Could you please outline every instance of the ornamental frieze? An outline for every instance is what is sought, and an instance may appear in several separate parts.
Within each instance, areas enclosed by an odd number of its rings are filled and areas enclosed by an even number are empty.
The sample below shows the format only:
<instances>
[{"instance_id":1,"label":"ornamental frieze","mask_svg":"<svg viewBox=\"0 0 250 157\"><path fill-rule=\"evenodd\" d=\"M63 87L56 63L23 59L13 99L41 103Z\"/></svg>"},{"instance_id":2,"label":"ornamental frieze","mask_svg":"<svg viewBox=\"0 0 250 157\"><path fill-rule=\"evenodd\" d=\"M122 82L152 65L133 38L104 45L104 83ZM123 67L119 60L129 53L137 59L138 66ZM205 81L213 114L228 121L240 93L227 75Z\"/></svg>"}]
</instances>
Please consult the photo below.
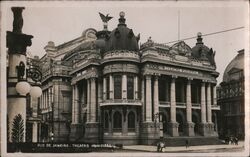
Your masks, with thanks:
<instances>
[{"instance_id":1,"label":"ornamental frieze","mask_svg":"<svg viewBox=\"0 0 250 157\"><path fill-rule=\"evenodd\" d=\"M186 77L186 78L190 77L196 79L207 80L207 81L212 83L216 83L216 78L212 77L211 75L207 74L194 70L185 69L174 67L167 66L163 65L155 64L146 64L142 70L143 75L175 75L181 77Z\"/></svg>"},{"instance_id":2,"label":"ornamental frieze","mask_svg":"<svg viewBox=\"0 0 250 157\"><path fill-rule=\"evenodd\" d=\"M120 59L120 57L125 58L123 57L134 58L139 59L139 53L135 51L121 50L117 50L113 51L110 51L105 53L104 55L104 59L115 58L119 57Z\"/></svg>"},{"instance_id":3,"label":"ornamental frieze","mask_svg":"<svg viewBox=\"0 0 250 157\"><path fill-rule=\"evenodd\" d=\"M136 65L132 64L112 64L110 65L106 65L103 70L103 73L104 75L109 73L118 72L122 72L135 73L139 73L139 69Z\"/></svg>"},{"instance_id":4,"label":"ornamental frieze","mask_svg":"<svg viewBox=\"0 0 250 157\"><path fill-rule=\"evenodd\" d=\"M92 68L82 71L76 74L77 75L72 78L72 83L71 83L72 85L79 81L84 79L97 78L99 76L98 71L96 68L92 67Z\"/></svg>"}]
</instances>

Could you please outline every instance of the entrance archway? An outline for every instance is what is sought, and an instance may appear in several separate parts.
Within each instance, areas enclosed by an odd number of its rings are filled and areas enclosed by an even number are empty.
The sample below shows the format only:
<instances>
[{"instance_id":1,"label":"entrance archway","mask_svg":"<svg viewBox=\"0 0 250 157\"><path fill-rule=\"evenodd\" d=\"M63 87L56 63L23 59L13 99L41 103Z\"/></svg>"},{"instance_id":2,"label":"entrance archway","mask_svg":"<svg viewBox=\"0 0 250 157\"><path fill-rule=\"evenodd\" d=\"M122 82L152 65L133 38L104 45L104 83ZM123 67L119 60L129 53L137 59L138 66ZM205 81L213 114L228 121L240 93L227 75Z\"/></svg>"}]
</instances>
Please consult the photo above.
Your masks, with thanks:
<instances>
[{"instance_id":1,"label":"entrance archway","mask_svg":"<svg viewBox=\"0 0 250 157\"><path fill-rule=\"evenodd\" d=\"M163 134L167 134L167 129L168 125L167 127L168 122L169 122L167 113L163 112L160 112L160 117L161 115L160 122L162 122L163 128Z\"/></svg>"},{"instance_id":2,"label":"entrance archway","mask_svg":"<svg viewBox=\"0 0 250 157\"><path fill-rule=\"evenodd\" d=\"M192 115L192 121L195 125L194 126L194 130L195 134L199 134L199 115L194 112Z\"/></svg>"},{"instance_id":3,"label":"entrance archway","mask_svg":"<svg viewBox=\"0 0 250 157\"><path fill-rule=\"evenodd\" d=\"M182 113L177 113L176 116L176 120L179 124L178 131L180 136L183 135L184 130L183 126L184 122L184 119L182 115L180 114Z\"/></svg>"}]
</instances>

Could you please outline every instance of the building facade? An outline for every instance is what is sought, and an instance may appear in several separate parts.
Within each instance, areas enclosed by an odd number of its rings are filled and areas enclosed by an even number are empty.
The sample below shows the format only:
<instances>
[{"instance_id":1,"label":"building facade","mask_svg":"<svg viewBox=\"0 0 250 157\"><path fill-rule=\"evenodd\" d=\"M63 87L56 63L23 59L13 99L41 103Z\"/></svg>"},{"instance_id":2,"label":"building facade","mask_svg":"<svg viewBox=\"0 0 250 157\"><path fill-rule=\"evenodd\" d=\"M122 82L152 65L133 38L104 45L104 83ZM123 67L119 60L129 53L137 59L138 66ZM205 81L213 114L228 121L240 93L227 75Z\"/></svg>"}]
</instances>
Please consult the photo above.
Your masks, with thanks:
<instances>
[{"instance_id":1,"label":"building facade","mask_svg":"<svg viewBox=\"0 0 250 157\"><path fill-rule=\"evenodd\" d=\"M51 140L51 134L55 141L73 141L131 144L151 144L161 137L165 138L170 137L193 137L197 136L208 137L217 137L217 112L220 109L216 102L216 79L219 74L216 70L216 65L214 59L215 52L203 44L201 33L198 34L196 45L192 48L183 41L178 42L171 46L155 43L150 37L147 42L139 46L140 35L135 36L133 30L127 27L124 12L120 12L118 27L109 32L106 25L101 32L91 28L83 32L82 36L73 40L57 46L52 41L45 47L46 55L40 59L40 63L43 75L42 84L43 94L39 101L39 113L42 117L42 121L39 125L40 131L39 141L47 141Z\"/></svg>"},{"instance_id":2,"label":"building facade","mask_svg":"<svg viewBox=\"0 0 250 157\"><path fill-rule=\"evenodd\" d=\"M220 120L221 118L221 124L220 133L222 137L231 136L235 136L240 138L243 139L245 135L244 128L244 122L245 114L244 106L245 108L244 101L244 49L239 51L238 52L238 53L234 59L229 63L224 72L223 78L223 82L220 83L220 85L217 90L218 94L218 104L220 105L221 109Z\"/></svg>"}]
</instances>

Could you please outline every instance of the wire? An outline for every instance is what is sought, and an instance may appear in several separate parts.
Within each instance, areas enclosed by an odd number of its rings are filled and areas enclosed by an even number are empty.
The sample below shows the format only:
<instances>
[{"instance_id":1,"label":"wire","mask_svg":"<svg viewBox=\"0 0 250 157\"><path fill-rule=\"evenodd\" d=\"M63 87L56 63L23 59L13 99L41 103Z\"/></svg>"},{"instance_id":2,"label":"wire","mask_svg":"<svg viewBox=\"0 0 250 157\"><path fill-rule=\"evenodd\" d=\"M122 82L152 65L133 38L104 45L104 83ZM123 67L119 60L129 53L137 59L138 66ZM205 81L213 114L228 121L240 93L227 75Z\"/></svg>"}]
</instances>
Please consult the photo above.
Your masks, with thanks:
<instances>
[{"instance_id":1,"label":"wire","mask_svg":"<svg viewBox=\"0 0 250 157\"><path fill-rule=\"evenodd\" d=\"M236 30L241 29L243 29L245 27L243 26L239 27L234 28L221 31L214 32L212 33L208 33L201 36L210 36L211 35L223 33ZM182 39L181 40L181 41L193 39L198 37L197 36L193 36L195 37L191 37ZM165 43L161 43L163 44L167 44L176 42L180 41L180 40L176 40L174 41L167 42Z\"/></svg>"}]
</instances>

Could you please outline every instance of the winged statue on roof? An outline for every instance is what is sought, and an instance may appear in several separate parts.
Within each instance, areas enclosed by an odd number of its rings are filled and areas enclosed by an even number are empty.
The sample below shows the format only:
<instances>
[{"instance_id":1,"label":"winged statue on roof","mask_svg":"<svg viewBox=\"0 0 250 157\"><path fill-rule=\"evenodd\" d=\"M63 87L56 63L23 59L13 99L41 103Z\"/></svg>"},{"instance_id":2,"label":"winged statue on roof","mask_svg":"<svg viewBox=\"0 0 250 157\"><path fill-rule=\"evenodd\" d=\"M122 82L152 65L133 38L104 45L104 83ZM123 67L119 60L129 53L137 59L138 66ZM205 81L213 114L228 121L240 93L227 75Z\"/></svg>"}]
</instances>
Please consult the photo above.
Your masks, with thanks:
<instances>
[{"instance_id":1,"label":"winged statue on roof","mask_svg":"<svg viewBox=\"0 0 250 157\"><path fill-rule=\"evenodd\" d=\"M106 15L106 16L103 14L99 12L99 14L104 24L104 29L107 30L107 25L108 21L112 19L114 17L109 16L109 14Z\"/></svg>"}]
</instances>

